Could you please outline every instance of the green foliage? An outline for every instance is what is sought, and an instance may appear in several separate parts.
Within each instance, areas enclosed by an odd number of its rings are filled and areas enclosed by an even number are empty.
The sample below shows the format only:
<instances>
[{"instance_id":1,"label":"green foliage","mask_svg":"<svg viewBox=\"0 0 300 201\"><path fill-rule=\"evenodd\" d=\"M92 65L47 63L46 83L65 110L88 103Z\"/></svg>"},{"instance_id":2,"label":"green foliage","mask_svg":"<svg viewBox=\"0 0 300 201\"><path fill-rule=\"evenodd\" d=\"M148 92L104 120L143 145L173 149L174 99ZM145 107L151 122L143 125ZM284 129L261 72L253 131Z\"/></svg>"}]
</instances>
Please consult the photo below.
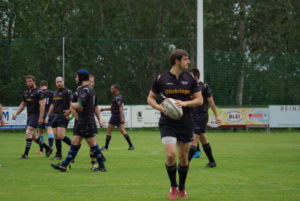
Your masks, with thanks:
<instances>
[{"instance_id":1,"label":"green foliage","mask_svg":"<svg viewBox=\"0 0 300 201\"><path fill-rule=\"evenodd\" d=\"M24 77L28 74L33 74L37 77L38 83L44 78L48 81L51 89L55 89L54 80L56 76L62 75L62 38L65 37L65 70L66 86L75 91L74 72L80 68L86 68L95 75L96 88L101 104L110 104L111 96L109 90L110 84L117 83L121 86L121 92L124 96L126 104L144 104L153 80L156 75L170 68L168 57L173 48L179 48L186 49L190 54L192 68L196 65L196 31L197 1L168 0L140 1L129 0L119 1L104 0L100 1L56 0L39 1L35 0L0 0L0 97L4 105L18 105L23 91L26 89ZM240 93L238 89L242 88L243 96L242 105L298 104L300 100L300 68L299 52L300 22L300 3L294 0L284 1L268 0L264 1L252 0L245 2L245 10L241 11L240 6L242 1L232 0L228 1L216 0L204 1L205 80L212 86L218 105L236 105L236 98ZM241 51L240 30L241 18L245 26L244 32L246 48L246 52ZM244 75L244 82L240 82L241 71L245 71Z\"/></svg>"}]
</instances>

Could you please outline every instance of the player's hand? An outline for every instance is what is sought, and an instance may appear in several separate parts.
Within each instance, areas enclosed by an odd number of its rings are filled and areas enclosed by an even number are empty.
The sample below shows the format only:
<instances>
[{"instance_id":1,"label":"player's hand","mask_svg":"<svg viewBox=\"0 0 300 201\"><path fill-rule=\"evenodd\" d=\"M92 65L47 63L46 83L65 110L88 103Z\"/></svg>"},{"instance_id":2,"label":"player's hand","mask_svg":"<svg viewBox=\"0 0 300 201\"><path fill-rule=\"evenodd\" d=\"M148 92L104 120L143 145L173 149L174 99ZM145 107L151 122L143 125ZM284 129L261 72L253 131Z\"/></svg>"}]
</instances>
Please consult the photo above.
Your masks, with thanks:
<instances>
[{"instance_id":1,"label":"player's hand","mask_svg":"<svg viewBox=\"0 0 300 201\"><path fill-rule=\"evenodd\" d=\"M163 105L164 104L164 100L159 106L161 106L157 109L166 115L167 117L167 114Z\"/></svg>"},{"instance_id":2,"label":"player's hand","mask_svg":"<svg viewBox=\"0 0 300 201\"><path fill-rule=\"evenodd\" d=\"M67 115L66 118L68 120L69 120L73 117L71 115Z\"/></svg>"},{"instance_id":3,"label":"player's hand","mask_svg":"<svg viewBox=\"0 0 300 201\"><path fill-rule=\"evenodd\" d=\"M216 123L219 124L221 124L221 119L218 117L214 118L216 119Z\"/></svg>"},{"instance_id":4,"label":"player's hand","mask_svg":"<svg viewBox=\"0 0 300 201\"><path fill-rule=\"evenodd\" d=\"M176 105L180 106L181 107L185 107L187 105L186 102L179 100L176 99L175 102L176 100Z\"/></svg>"},{"instance_id":5,"label":"player's hand","mask_svg":"<svg viewBox=\"0 0 300 201\"><path fill-rule=\"evenodd\" d=\"M99 110L100 112L104 111L103 108L100 108Z\"/></svg>"},{"instance_id":6,"label":"player's hand","mask_svg":"<svg viewBox=\"0 0 300 201\"><path fill-rule=\"evenodd\" d=\"M121 123L124 124L125 122L124 118L121 118Z\"/></svg>"},{"instance_id":7,"label":"player's hand","mask_svg":"<svg viewBox=\"0 0 300 201\"><path fill-rule=\"evenodd\" d=\"M43 123L43 118L39 118L38 121L38 125L44 124Z\"/></svg>"},{"instance_id":8,"label":"player's hand","mask_svg":"<svg viewBox=\"0 0 300 201\"><path fill-rule=\"evenodd\" d=\"M49 121L49 117L47 115L44 122L47 124Z\"/></svg>"},{"instance_id":9,"label":"player's hand","mask_svg":"<svg viewBox=\"0 0 300 201\"><path fill-rule=\"evenodd\" d=\"M101 128L105 127L104 126L104 123L101 121L98 122Z\"/></svg>"},{"instance_id":10,"label":"player's hand","mask_svg":"<svg viewBox=\"0 0 300 201\"><path fill-rule=\"evenodd\" d=\"M15 113L12 117L13 120L16 120L17 115Z\"/></svg>"},{"instance_id":11,"label":"player's hand","mask_svg":"<svg viewBox=\"0 0 300 201\"><path fill-rule=\"evenodd\" d=\"M3 127L5 123L2 119L1 122L0 127Z\"/></svg>"}]
</instances>

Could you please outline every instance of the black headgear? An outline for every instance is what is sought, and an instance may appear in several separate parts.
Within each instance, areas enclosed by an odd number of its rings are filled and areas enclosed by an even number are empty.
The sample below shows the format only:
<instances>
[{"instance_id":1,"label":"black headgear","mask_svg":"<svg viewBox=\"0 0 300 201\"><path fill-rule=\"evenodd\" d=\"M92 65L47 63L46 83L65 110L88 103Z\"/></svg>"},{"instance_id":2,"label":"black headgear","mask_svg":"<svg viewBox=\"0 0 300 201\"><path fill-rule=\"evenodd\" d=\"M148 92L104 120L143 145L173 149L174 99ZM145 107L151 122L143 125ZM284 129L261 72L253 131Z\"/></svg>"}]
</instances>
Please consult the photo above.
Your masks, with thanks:
<instances>
[{"instance_id":1,"label":"black headgear","mask_svg":"<svg viewBox=\"0 0 300 201\"><path fill-rule=\"evenodd\" d=\"M81 85L82 81L88 81L89 79L89 72L88 71L84 69L81 69L77 71L77 73L79 80L78 84Z\"/></svg>"}]
</instances>

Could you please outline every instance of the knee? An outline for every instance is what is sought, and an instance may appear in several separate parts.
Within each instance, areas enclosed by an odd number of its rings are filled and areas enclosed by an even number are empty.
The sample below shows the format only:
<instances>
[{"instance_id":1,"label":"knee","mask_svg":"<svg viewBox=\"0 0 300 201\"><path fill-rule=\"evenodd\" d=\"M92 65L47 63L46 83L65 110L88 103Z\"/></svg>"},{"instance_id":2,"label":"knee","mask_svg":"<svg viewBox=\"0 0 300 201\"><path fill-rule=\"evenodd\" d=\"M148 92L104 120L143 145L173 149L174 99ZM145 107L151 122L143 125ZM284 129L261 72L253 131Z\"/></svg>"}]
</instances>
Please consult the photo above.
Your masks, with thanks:
<instances>
[{"instance_id":1,"label":"knee","mask_svg":"<svg viewBox=\"0 0 300 201\"><path fill-rule=\"evenodd\" d=\"M28 139L32 139L34 134L34 131L32 130L27 129L26 132L26 138Z\"/></svg>"},{"instance_id":2,"label":"knee","mask_svg":"<svg viewBox=\"0 0 300 201\"><path fill-rule=\"evenodd\" d=\"M183 166L187 166L189 164L188 157L187 155L183 155L179 156L179 164Z\"/></svg>"},{"instance_id":3,"label":"knee","mask_svg":"<svg viewBox=\"0 0 300 201\"><path fill-rule=\"evenodd\" d=\"M205 134L202 134L200 137L200 141L202 145L204 145L208 143L208 142L207 138Z\"/></svg>"},{"instance_id":4,"label":"knee","mask_svg":"<svg viewBox=\"0 0 300 201\"><path fill-rule=\"evenodd\" d=\"M170 153L167 153L166 156L166 165L171 166L175 164L176 153L172 153L174 152Z\"/></svg>"}]
</instances>

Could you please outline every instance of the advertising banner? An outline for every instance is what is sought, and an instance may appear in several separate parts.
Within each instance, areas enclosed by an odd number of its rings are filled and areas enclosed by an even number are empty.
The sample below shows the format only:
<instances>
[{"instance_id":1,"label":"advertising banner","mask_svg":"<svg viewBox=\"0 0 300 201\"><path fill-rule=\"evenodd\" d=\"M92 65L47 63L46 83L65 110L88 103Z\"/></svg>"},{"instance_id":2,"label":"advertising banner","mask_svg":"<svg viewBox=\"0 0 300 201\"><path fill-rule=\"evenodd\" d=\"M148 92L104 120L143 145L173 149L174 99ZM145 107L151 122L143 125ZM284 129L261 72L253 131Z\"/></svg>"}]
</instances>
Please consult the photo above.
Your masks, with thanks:
<instances>
[{"instance_id":1,"label":"advertising banner","mask_svg":"<svg viewBox=\"0 0 300 201\"><path fill-rule=\"evenodd\" d=\"M247 127L245 126L252 127L250 126L257 127L266 127L268 126L269 116L269 109L267 108L223 108L217 110L218 115L221 120L221 124L217 124L215 118L214 114L210 109L209 113L209 117L208 126L213 128L216 127Z\"/></svg>"},{"instance_id":2,"label":"advertising banner","mask_svg":"<svg viewBox=\"0 0 300 201\"><path fill-rule=\"evenodd\" d=\"M132 106L124 106L123 109L125 120L125 126L126 128L130 128L131 126L131 111L130 107ZM108 123L110 119L111 115L111 111L103 111L100 113L101 119L104 124L104 128L106 128L108 127ZM68 128L73 128L74 126L74 118L73 118L69 121ZM99 110L100 109L103 108L107 108L111 106L109 105L98 105ZM97 123L97 127L99 128L101 126ZM97 121L97 119L95 115L95 117L96 123Z\"/></svg>"},{"instance_id":3,"label":"advertising banner","mask_svg":"<svg viewBox=\"0 0 300 201\"><path fill-rule=\"evenodd\" d=\"M133 128L144 127L158 127L158 124L160 116L160 111L158 111L152 108L151 106L140 105L138 106L131 106L132 112L132 126Z\"/></svg>"},{"instance_id":4,"label":"advertising banner","mask_svg":"<svg viewBox=\"0 0 300 201\"><path fill-rule=\"evenodd\" d=\"M22 113L21 113L17 116L16 120L13 120L12 118L13 114L15 114L18 109L18 107L2 107L3 116L4 116L5 123L4 127L0 127L0 129L26 129L27 113L25 108Z\"/></svg>"},{"instance_id":5,"label":"advertising banner","mask_svg":"<svg viewBox=\"0 0 300 201\"><path fill-rule=\"evenodd\" d=\"M300 105L271 105L270 107L269 105L270 115L270 128L288 128L286 127L295 128L300 128Z\"/></svg>"},{"instance_id":6,"label":"advertising banner","mask_svg":"<svg viewBox=\"0 0 300 201\"><path fill-rule=\"evenodd\" d=\"M269 123L269 108L225 108L219 109L218 107L217 112L221 120L221 124L217 124L213 112L209 109L209 115L208 126L212 128L223 127L268 127ZM158 124L160 116L160 112L147 105L132 105L130 106L124 106L125 127L129 128L158 127ZM272 113L271 117L273 127L299 126L300 122L300 106L270 106ZM12 120L12 115L17 111L17 107L3 107L3 112L5 120L5 127L0 128L1 129L25 129L27 118L26 109L20 114L18 116L16 120ZM100 113L101 119L104 123L104 127L107 128L111 113L110 111L104 111ZM74 118L69 121L68 128L73 128L74 124ZM105 108L110 107L110 105L99 105L99 108Z\"/></svg>"}]
</instances>

